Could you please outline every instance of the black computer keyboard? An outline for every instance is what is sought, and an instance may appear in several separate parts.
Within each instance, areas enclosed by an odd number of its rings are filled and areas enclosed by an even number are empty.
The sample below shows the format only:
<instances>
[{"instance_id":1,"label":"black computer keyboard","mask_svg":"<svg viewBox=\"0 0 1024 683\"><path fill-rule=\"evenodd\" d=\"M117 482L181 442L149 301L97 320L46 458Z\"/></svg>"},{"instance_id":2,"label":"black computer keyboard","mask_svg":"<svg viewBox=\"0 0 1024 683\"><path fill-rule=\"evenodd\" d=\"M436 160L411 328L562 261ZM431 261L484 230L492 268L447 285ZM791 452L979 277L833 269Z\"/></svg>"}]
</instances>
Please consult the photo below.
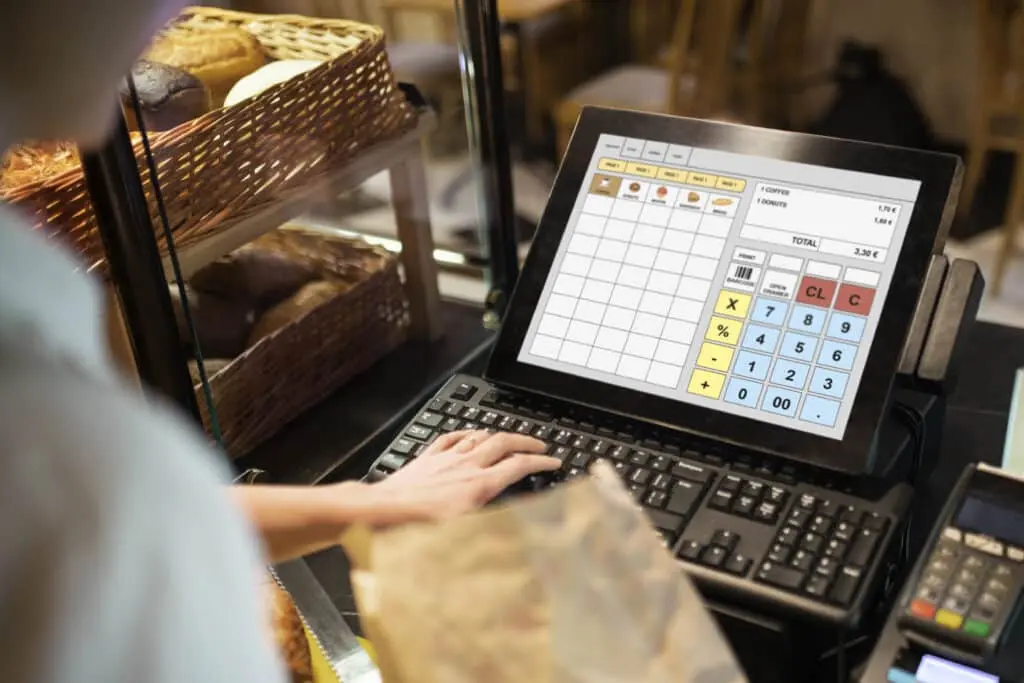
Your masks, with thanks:
<instances>
[{"instance_id":1,"label":"black computer keyboard","mask_svg":"<svg viewBox=\"0 0 1024 683\"><path fill-rule=\"evenodd\" d=\"M642 423L537 398L500 391L478 378L457 375L423 408L370 469L370 480L384 478L417 456L438 434L463 429L486 429L529 434L547 443L549 453L564 463L559 473L530 476L516 490L538 490L586 474L587 468L603 458L618 472L660 535L704 593L719 600L848 627L857 626L867 606L876 600L878 585L891 564L912 491L904 484L890 486L864 478L848 479L826 472L760 457Z\"/></svg>"}]
</instances>

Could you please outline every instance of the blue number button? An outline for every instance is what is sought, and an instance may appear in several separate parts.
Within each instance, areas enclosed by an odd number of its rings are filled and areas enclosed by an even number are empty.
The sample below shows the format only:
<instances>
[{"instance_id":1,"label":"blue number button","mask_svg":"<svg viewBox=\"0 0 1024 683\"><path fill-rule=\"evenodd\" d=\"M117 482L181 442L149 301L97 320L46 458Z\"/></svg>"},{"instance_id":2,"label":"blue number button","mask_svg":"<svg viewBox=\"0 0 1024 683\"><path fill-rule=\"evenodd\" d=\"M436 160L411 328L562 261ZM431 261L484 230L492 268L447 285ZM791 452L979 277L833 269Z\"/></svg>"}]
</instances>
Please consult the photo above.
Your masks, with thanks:
<instances>
[{"instance_id":1,"label":"blue number button","mask_svg":"<svg viewBox=\"0 0 1024 683\"><path fill-rule=\"evenodd\" d=\"M859 342L862 338L866 323L866 319L862 317L844 314L835 311L831 316L827 330L827 336L851 342Z\"/></svg>"},{"instance_id":2,"label":"blue number button","mask_svg":"<svg viewBox=\"0 0 1024 683\"><path fill-rule=\"evenodd\" d=\"M825 309L802 306L795 306L789 320L789 327L792 329L817 335L822 331L827 313Z\"/></svg>"},{"instance_id":3,"label":"blue number button","mask_svg":"<svg viewBox=\"0 0 1024 683\"><path fill-rule=\"evenodd\" d=\"M767 376L771 358L767 356L746 351L741 351L737 354L733 369L733 375L759 380L764 380Z\"/></svg>"},{"instance_id":4,"label":"blue number button","mask_svg":"<svg viewBox=\"0 0 1024 683\"><path fill-rule=\"evenodd\" d=\"M762 405L762 409L769 412L789 417L795 416L799 401L800 393L772 386L768 386L765 390Z\"/></svg>"},{"instance_id":5,"label":"blue number button","mask_svg":"<svg viewBox=\"0 0 1024 683\"><path fill-rule=\"evenodd\" d=\"M757 408L756 407L762 388L760 383L734 377L730 379L725 392L724 400L728 402L753 408Z\"/></svg>"},{"instance_id":6,"label":"blue number button","mask_svg":"<svg viewBox=\"0 0 1024 683\"><path fill-rule=\"evenodd\" d=\"M806 381L809 371L810 366L781 358L776 361L771 377L771 382L780 385L795 389L802 390Z\"/></svg>"},{"instance_id":7,"label":"blue number button","mask_svg":"<svg viewBox=\"0 0 1024 683\"><path fill-rule=\"evenodd\" d=\"M743 339L743 347L771 354L774 353L780 334L780 330L776 328L766 327L754 324L748 324Z\"/></svg>"},{"instance_id":8,"label":"blue number button","mask_svg":"<svg viewBox=\"0 0 1024 683\"><path fill-rule=\"evenodd\" d=\"M830 427L834 426L836 421L840 404L839 402L811 395L807 395L800 414L801 420L821 425Z\"/></svg>"},{"instance_id":9,"label":"blue number button","mask_svg":"<svg viewBox=\"0 0 1024 683\"><path fill-rule=\"evenodd\" d=\"M783 338L780 350L780 355L791 358L807 361L812 361L818 344L818 339L809 336L787 331Z\"/></svg>"},{"instance_id":10,"label":"blue number button","mask_svg":"<svg viewBox=\"0 0 1024 683\"><path fill-rule=\"evenodd\" d=\"M848 370L852 369L857 347L853 345L841 343L829 340L825 340L822 344L821 350L817 362L820 365L824 365L838 368Z\"/></svg>"},{"instance_id":11,"label":"blue number button","mask_svg":"<svg viewBox=\"0 0 1024 683\"><path fill-rule=\"evenodd\" d=\"M816 367L812 375L809 391L837 398L842 398L849 376L845 373L820 367Z\"/></svg>"},{"instance_id":12,"label":"blue number button","mask_svg":"<svg viewBox=\"0 0 1024 683\"><path fill-rule=\"evenodd\" d=\"M777 325L783 325L785 321L789 305L787 303L765 298L758 298L755 303L750 319L755 322Z\"/></svg>"}]
</instances>

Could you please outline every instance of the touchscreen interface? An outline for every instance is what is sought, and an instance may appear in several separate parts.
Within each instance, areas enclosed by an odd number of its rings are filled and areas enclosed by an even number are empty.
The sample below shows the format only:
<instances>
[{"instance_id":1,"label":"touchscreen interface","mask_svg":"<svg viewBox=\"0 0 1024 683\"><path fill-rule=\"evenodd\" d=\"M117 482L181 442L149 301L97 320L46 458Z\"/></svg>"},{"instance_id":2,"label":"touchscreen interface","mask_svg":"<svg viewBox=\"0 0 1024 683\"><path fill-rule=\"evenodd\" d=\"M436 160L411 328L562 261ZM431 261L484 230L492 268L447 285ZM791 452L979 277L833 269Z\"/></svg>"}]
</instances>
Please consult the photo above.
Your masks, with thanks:
<instances>
[{"instance_id":1,"label":"touchscreen interface","mask_svg":"<svg viewBox=\"0 0 1024 683\"><path fill-rule=\"evenodd\" d=\"M518 358L526 363L838 440L842 438L921 182L656 141L601 135Z\"/></svg>"}]
</instances>

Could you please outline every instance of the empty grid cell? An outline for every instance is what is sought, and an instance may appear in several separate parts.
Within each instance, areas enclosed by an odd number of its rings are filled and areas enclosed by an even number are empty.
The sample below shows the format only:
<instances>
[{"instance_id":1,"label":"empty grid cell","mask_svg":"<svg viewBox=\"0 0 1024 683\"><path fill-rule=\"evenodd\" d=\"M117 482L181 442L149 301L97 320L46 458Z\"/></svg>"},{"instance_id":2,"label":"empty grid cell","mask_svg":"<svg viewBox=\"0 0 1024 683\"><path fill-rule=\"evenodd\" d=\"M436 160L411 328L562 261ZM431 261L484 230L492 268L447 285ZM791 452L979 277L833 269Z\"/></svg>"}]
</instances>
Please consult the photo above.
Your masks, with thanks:
<instances>
[{"instance_id":1,"label":"empty grid cell","mask_svg":"<svg viewBox=\"0 0 1024 683\"><path fill-rule=\"evenodd\" d=\"M558 359L562 340L544 335L537 334L534 338L531 348L531 354L540 357L554 359Z\"/></svg>"},{"instance_id":2,"label":"empty grid cell","mask_svg":"<svg viewBox=\"0 0 1024 683\"><path fill-rule=\"evenodd\" d=\"M648 382L671 388L675 388L678 384L682 369L680 366L656 362L651 363L647 378Z\"/></svg>"},{"instance_id":3,"label":"empty grid cell","mask_svg":"<svg viewBox=\"0 0 1024 683\"><path fill-rule=\"evenodd\" d=\"M614 373L620 360L621 354L616 352L599 348L595 348L591 352L587 363L587 367L597 370L610 373Z\"/></svg>"},{"instance_id":4,"label":"empty grid cell","mask_svg":"<svg viewBox=\"0 0 1024 683\"><path fill-rule=\"evenodd\" d=\"M636 244L631 244L625 256L625 262L630 264L649 268L654 265L657 249Z\"/></svg>"},{"instance_id":5,"label":"empty grid cell","mask_svg":"<svg viewBox=\"0 0 1024 683\"><path fill-rule=\"evenodd\" d=\"M558 354L558 360L575 365L585 366L589 357L591 346L565 340L562 344Z\"/></svg>"},{"instance_id":6,"label":"empty grid cell","mask_svg":"<svg viewBox=\"0 0 1024 683\"><path fill-rule=\"evenodd\" d=\"M624 265L620 271L617 283L642 289L646 286L651 273L651 269L630 265Z\"/></svg>"},{"instance_id":7,"label":"empty grid cell","mask_svg":"<svg viewBox=\"0 0 1024 683\"><path fill-rule=\"evenodd\" d=\"M699 257L691 255L688 259L685 267L684 274L690 277L699 278L710 280L714 277L718 264L718 260L709 258Z\"/></svg>"},{"instance_id":8,"label":"empty grid cell","mask_svg":"<svg viewBox=\"0 0 1024 683\"><path fill-rule=\"evenodd\" d=\"M576 225L575 232L600 237L604 229L606 223L608 219L604 217L584 213L579 216Z\"/></svg>"},{"instance_id":9,"label":"empty grid cell","mask_svg":"<svg viewBox=\"0 0 1024 683\"><path fill-rule=\"evenodd\" d=\"M537 332L551 337L564 338L569 325L570 319L548 313L545 313L542 317Z\"/></svg>"},{"instance_id":10,"label":"empty grid cell","mask_svg":"<svg viewBox=\"0 0 1024 683\"><path fill-rule=\"evenodd\" d=\"M655 360L666 363L682 366L686 359L690 346L686 344L661 339L658 344L654 357Z\"/></svg>"},{"instance_id":11,"label":"empty grid cell","mask_svg":"<svg viewBox=\"0 0 1024 683\"><path fill-rule=\"evenodd\" d=\"M642 358L653 359L658 343L658 338L634 333L630 333L627 339L624 351L627 354Z\"/></svg>"},{"instance_id":12,"label":"empty grid cell","mask_svg":"<svg viewBox=\"0 0 1024 683\"><path fill-rule=\"evenodd\" d=\"M695 300L680 298L676 297L673 301L669 313L669 317L694 323L699 321L703 307L703 303Z\"/></svg>"},{"instance_id":13,"label":"empty grid cell","mask_svg":"<svg viewBox=\"0 0 1024 683\"><path fill-rule=\"evenodd\" d=\"M589 194L584 202L583 212L602 216L606 216L610 215L615 200L610 197L592 194Z\"/></svg>"},{"instance_id":14,"label":"empty grid cell","mask_svg":"<svg viewBox=\"0 0 1024 683\"><path fill-rule=\"evenodd\" d=\"M880 281L880 275L878 272L865 270L851 267L847 269L844 278L846 282L872 287L877 287Z\"/></svg>"},{"instance_id":15,"label":"empty grid cell","mask_svg":"<svg viewBox=\"0 0 1024 683\"><path fill-rule=\"evenodd\" d=\"M597 338L594 343L596 347L621 353L625 347L626 341L628 337L628 332L621 329L617 329L604 325L599 330Z\"/></svg>"},{"instance_id":16,"label":"empty grid cell","mask_svg":"<svg viewBox=\"0 0 1024 683\"><path fill-rule=\"evenodd\" d=\"M598 324L602 323L607 307L606 305L593 301L582 299L577 304L573 319L575 319Z\"/></svg>"},{"instance_id":17,"label":"empty grid cell","mask_svg":"<svg viewBox=\"0 0 1024 683\"><path fill-rule=\"evenodd\" d=\"M697 235L690 250L691 254L715 259L719 259L724 249L725 243L724 239L702 235Z\"/></svg>"},{"instance_id":18,"label":"empty grid cell","mask_svg":"<svg viewBox=\"0 0 1024 683\"><path fill-rule=\"evenodd\" d=\"M566 296L552 293L549 297L545 308L545 312L551 313L565 317L570 318L572 317L577 301L576 298Z\"/></svg>"},{"instance_id":19,"label":"empty grid cell","mask_svg":"<svg viewBox=\"0 0 1024 683\"><path fill-rule=\"evenodd\" d=\"M723 238L728 236L732 222L732 218L709 215L706 214L702 216L698 230L699 234L709 236Z\"/></svg>"},{"instance_id":20,"label":"empty grid cell","mask_svg":"<svg viewBox=\"0 0 1024 683\"><path fill-rule=\"evenodd\" d=\"M613 285L610 283L588 278L585 283L580 294L580 298L599 303L608 303L611 298Z\"/></svg>"},{"instance_id":21,"label":"empty grid cell","mask_svg":"<svg viewBox=\"0 0 1024 683\"><path fill-rule=\"evenodd\" d=\"M668 227L673 230L691 232L697 232L700 224L701 214L691 210L683 210L677 209L672 211Z\"/></svg>"},{"instance_id":22,"label":"empty grid cell","mask_svg":"<svg viewBox=\"0 0 1024 683\"><path fill-rule=\"evenodd\" d=\"M696 236L692 233L667 230L660 245L661 249L666 250L683 253L687 253L691 250Z\"/></svg>"},{"instance_id":23,"label":"empty grid cell","mask_svg":"<svg viewBox=\"0 0 1024 683\"><path fill-rule=\"evenodd\" d=\"M611 217L626 221L636 222L644 205L636 201L621 199L615 199L611 212Z\"/></svg>"},{"instance_id":24,"label":"empty grid cell","mask_svg":"<svg viewBox=\"0 0 1024 683\"><path fill-rule=\"evenodd\" d=\"M778 254L773 254L770 258L769 265L776 268L793 271L799 271L802 269L803 259L796 257Z\"/></svg>"},{"instance_id":25,"label":"empty grid cell","mask_svg":"<svg viewBox=\"0 0 1024 683\"><path fill-rule=\"evenodd\" d=\"M602 238L595 248L595 254L598 258L609 261L618 262L622 262L625 256L628 246L625 242Z\"/></svg>"},{"instance_id":26,"label":"empty grid cell","mask_svg":"<svg viewBox=\"0 0 1024 683\"><path fill-rule=\"evenodd\" d=\"M613 288L611 303L617 306L634 310L638 308L642 296L643 290L616 284Z\"/></svg>"},{"instance_id":27,"label":"empty grid cell","mask_svg":"<svg viewBox=\"0 0 1024 683\"><path fill-rule=\"evenodd\" d=\"M593 260L590 270L588 274L589 278L611 283L616 282L621 265L620 263L597 258Z\"/></svg>"},{"instance_id":28,"label":"empty grid cell","mask_svg":"<svg viewBox=\"0 0 1024 683\"><path fill-rule=\"evenodd\" d=\"M573 275L586 276L591 268L593 260L592 258L576 254L567 253L563 259L560 268L561 272Z\"/></svg>"},{"instance_id":29,"label":"empty grid cell","mask_svg":"<svg viewBox=\"0 0 1024 683\"><path fill-rule=\"evenodd\" d=\"M641 312L636 315L631 330L637 333L657 337L661 335L667 319L664 316L656 315L649 313Z\"/></svg>"},{"instance_id":30,"label":"empty grid cell","mask_svg":"<svg viewBox=\"0 0 1024 683\"><path fill-rule=\"evenodd\" d=\"M672 296L650 291L646 291L642 296L639 308L641 311L658 315L667 315L672 305Z\"/></svg>"},{"instance_id":31,"label":"empty grid cell","mask_svg":"<svg viewBox=\"0 0 1024 683\"><path fill-rule=\"evenodd\" d=\"M624 354L621 358L618 366L616 370L616 374L630 378L640 380L645 380L651 365L651 361L646 359Z\"/></svg>"},{"instance_id":32,"label":"empty grid cell","mask_svg":"<svg viewBox=\"0 0 1024 683\"><path fill-rule=\"evenodd\" d=\"M602 236L606 238L626 242L631 242L635 227L635 223L616 219L609 219L606 224Z\"/></svg>"},{"instance_id":33,"label":"empty grid cell","mask_svg":"<svg viewBox=\"0 0 1024 683\"><path fill-rule=\"evenodd\" d=\"M579 297L584 285L585 278L565 273L562 273L557 276L553 289L556 293L574 297Z\"/></svg>"},{"instance_id":34,"label":"empty grid cell","mask_svg":"<svg viewBox=\"0 0 1024 683\"><path fill-rule=\"evenodd\" d=\"M571 236L568 252L591 257L594 256L597 250L599 239L593 236L576 233Z\"/></svg>"},{"instance_id":35,"label":"empty grid cell","mask_svg":"<svg viewBox=\"0 0 1024 683\"><path fill-rule=\"evenodd\" d=\"M565 337L567 340L593 346L598 332L598 325L574 319L569 324Z\"/></svg>"},{"instance_id":36,"label":"empty grid cell","mask_svg":"<svg viewBox=\"0 0 1024 683\"><path fill-rule=\"evenodd\" d=\"M684 254L660 249L655 261L654 268L660 271L678 274L683 273L688 256Z\"/></svg>"},{"instance_id":37,"label":"empty grid cell","mask_svg":"<svg viewBox=\"0 0 1024 683\"><path fill-rule=\"evenodd\" d=\"M680 278L679 286L676 292L677 296L706 301L710 291L710 284L707 280L686 276Z\"/></svg>"},{"instance_id":38,"label":"empty grid cell","mask_svg":"<svg viewBox=\"0 0 1024 683\"><path fill-rule=\"evenodd\" d=\"M821 277L833 280L838 280L842 269L840 265L812 260L808 262L805 273L807 275Z\"/></svg>"},{"instance_id":39,"label":"empty grid cell","mask_svg":"<svg viewBox=\"0 0 1024 683\"><path fill-rule=\"evenodd\" d=\"M648 204L643 207L639 217L638 222L663 227L668 226L671 216L672 210L667 207Z\"/></svg>"},{"instance_id":40,"label":"empty grid cell","mask_svg":"<svg viewBox=\"0 0 1024 683\"><path fill-rule=\"evenodd\" d=\"M666 323L661 335L663 339L677 342L687 344L691 342L696 333L696 325L690 322L669 318Z\"/></svg>"},{"instance_id":41,"label":"empty grid cell","mask_svg":"<svg viewBox=\"0 0 1024 683\"><path fill-rule=\"evenodd\" d=\"M646 284L647 289L667 294L675 294L678 286L680 276L672 272L666 272L655 270L651 274Z\"/></svg>"},{"instance_id":42,"label":"empty grid cell","mask_svg":"<svg viewBox=\"0 0 1024 683\"><path fill-rule=\"evenodd\" d=\"M633 237L633 243L657 248L661 243L666 232L665 228L644 224L640 224L634 232Z\"/></svg>"},{"instance_id":43,"label":"empty grid cell","mask_svg":"<svg viewBox=\"0 0 1024 683\"><path fill-rule=\"evenodd\" d=\"M625 308L612 305L607 308L603 322L605 326L622 330L630 330L636 314L635 310L631 308Z\"/></svg>"}]
</instances>

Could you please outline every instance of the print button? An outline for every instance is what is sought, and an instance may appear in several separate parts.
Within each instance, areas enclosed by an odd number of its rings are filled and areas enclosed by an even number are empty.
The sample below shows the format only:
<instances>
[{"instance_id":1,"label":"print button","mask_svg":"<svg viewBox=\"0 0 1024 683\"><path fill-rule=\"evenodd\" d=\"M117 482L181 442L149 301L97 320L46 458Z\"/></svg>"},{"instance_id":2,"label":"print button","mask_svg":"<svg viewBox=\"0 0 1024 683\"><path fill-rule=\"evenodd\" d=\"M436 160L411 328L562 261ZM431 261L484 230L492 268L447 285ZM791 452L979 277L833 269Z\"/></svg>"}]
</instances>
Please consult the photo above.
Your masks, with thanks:
<instances>
[{"instance_id":1,"label":"print button","mask_svg":"<svg viewBox=\"0 0 1024 683\"><path fill-rule=\"evenodd\" d=\"M799 303L807 304L826 308L830 307L835 293L837 284L835 281L811 276L804 276L801 281L796 298Z\"/></svg>"},{"instance_id":2,"label":"print button","mask_svg":"<svg viewBox=\"0 0 1024 683\"><path fill-rule=\"evenodd\" d=\"M703 343L696 363L700 366L724 372L728 371L734 352L732 348L710 343Z\"/></svg>"},{"instance_id":3,"label":"print button","mask_svg":"<svg viewBox=\"0 0 1024 683\"><path fill-rule=\"evenodd\" d=\"M789 308L789 304L777 300L759 297L756 301L751 316L751 321L776 325L783 325Z\"/></svg>"},{"instance_id":4,"label":"print button","mask_svg":"<svg viewBox=\"0 0 1024 683\"><path fill-rule=\"evenodd\" d=\"M759 383L736 377L734 377L729 380L725 394L724 399L727 402L754 408L756 407L763 385Z\"/></svg>"},{"instance_id":5,"label":"print button","mask_svg":"<svg viewBox=\"0 0 1024 683\"><path fill-rule=\"evenodd\" d=\"M839 293L837 297L835 308L843 312L867 315L871 307L876 290L870 288L848 284L842 284L839 289Z\"/></svg>"},{"instance_id":6,"label":"print button","mask_svg":"<svg viewBox=\"0 0 1024 683\"><path fill-rule=\"evenodd\" d=\"M751 299L751 295L734 292L727 290L722 290L719 295L715 308L715 313L738 318L745 318L748 311Z\"/></svg>"},{"instance_id":7,"label":"print button","mask_svg":"<svg viewBox=\"0 0 1024 683\"><path fill-rule=\"evenodd\" d=\"M718 399L721 393L725 377L720 374L699 369L693 371L688 387L690 393L714 399Z\"/></svg>"}]
</instances>

